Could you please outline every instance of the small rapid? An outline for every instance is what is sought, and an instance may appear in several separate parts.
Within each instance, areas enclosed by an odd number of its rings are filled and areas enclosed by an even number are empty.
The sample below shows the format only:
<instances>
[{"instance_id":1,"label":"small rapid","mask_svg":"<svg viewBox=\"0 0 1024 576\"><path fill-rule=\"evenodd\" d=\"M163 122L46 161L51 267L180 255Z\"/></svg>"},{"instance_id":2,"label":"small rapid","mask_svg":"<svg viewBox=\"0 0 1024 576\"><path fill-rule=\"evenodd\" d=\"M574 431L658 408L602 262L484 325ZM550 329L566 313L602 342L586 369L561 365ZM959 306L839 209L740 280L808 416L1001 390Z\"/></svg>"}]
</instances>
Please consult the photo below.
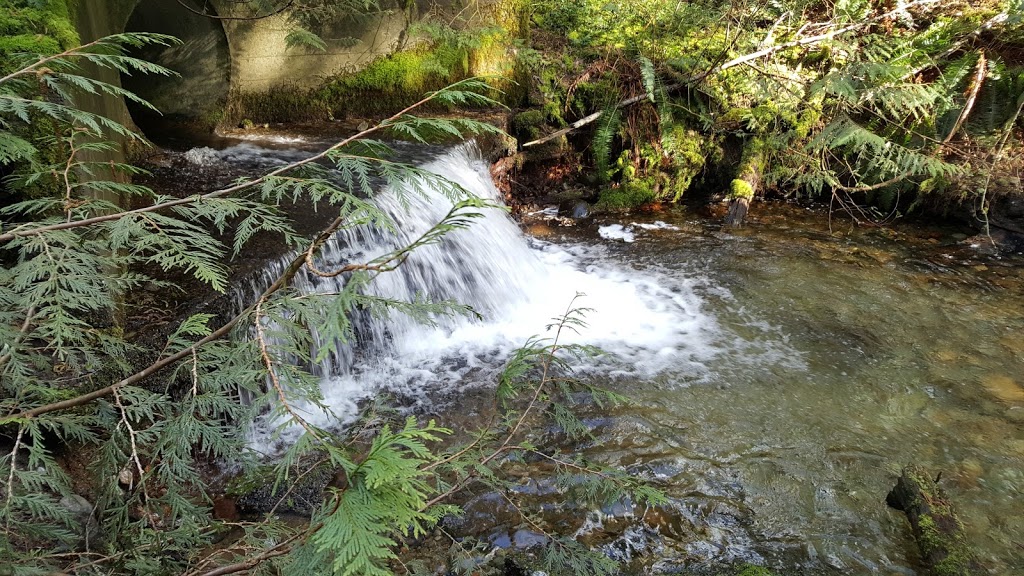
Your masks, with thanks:
<instances>
[{"instance_id":1,"label":"small rapid","mask_svg":"<svg viewBox=\"0 0 1024 576\"><path fill-rule=\"evenodd\" d=\"M593 547L631 562L630 573L676 573L753 561L787 574L917 574L916 550L905 517L883 505L901 467L912 462L938 474L963 518L969 540L992 574L1019 574L1024 563L1024 379L1023 266L1019 259L985 256L984 243L951 229L904 226L883 229L851 226L803 208L761 204L745 229L722 231L717 220L683 208L622 220L602 215L572 228L530 226L541 237L525 236L502 208L490 209L471 227L415 252L399 270L379 276L367 289L384 298L453 300L473 307L481 316L440 317L432 327L401 316L356 315L354 343L332 348L323 363L310 367L318 376L330 414L305 405L305 416L322 427L343 426L357 417L360 405L377 394L390 394L405 409L475 426L477 404L489 402L489 392L509 354L533 335L552 336L544 329L572 303L588 309L588 327L565 338L603 348L608 354L576 367L584 376L634 400L623 407L582 407L594 439L555 446L653 481L666 491L671 503L641 518L615 508L587 511L567 508L563 498L542 474L520 488L541 498L544 520ZM421 194L381 188L372 201L399 224L395 236L363 227L333 237L318 261L322 268L374 258L414 239L446 214L452 203L440 190ZM315 153L324 143L291 135L193 152L199 170L252 173ZM401 150L401 158L457 182L476 196L500 203L484 162L471 144L447 149ZM515 526L469 522L463 532L502 546L534 541ZM239 306L247 305L287 260L256 259L265 269L234 286ZM252 447L272 453L288 445L299 431L273 435L274 422L263 420L252 431ZM306 293L337 291L344 279L323 279L307 274L298 276L295 287ZM488 518L500 497L485 493L467 505L467 518ZM551 207L535 216L557 216Z\"/></svg>"},{"instance_id":2,"label":"small rapid","mask_svg":"<svg viewBox=\"0 0 1024 576\"><path fill-rule=\"evenodd\" d=\"M626 268L608 261L604 245L554 244L525 236L504 208L477 148L472 143L449 148L420 163L419 167L461 186L465 191L496 204L469 227L448 233L441 242L420 247L396 270L376 276L366 292L379 298L408 302L420 300L451 301L471 307L479 316L436 317L431 326L397 312L384 317L361 313L354 317L356 341L333 347L320 364L309 368L322 377L323 402L332 410L328 413L306 406L298 407L310 422L327 427L347 424L358 415L358 402L381 391L399 395L423 409L435 391L450 395L468 387L493 385L506 358L533 335L545 335L545 328L572 306L585 309L586 328L564 332L563 341L598 346L608 355L578 369L611 377L651 378L660 373L671 373L679 383L698 382L725 348L738 352L714 317L706 312L694 289L701 279ZM410 244L444 218L454 204L452 198L437 186L420 190L384 188L371 201L398 226L394 232L365 225L337 232L322 249L317 265L330 271L346 264L366 262ZM292 284L302 293L340 293L347 277L324 278L303 270ZM292 255L270 263L237 296L241 307L281 274ZM745 361L797 361L791 351L765 348L756 351L754 342L741 354ZM248 143L219 153L226 161L236 161L242 153L251 159L257 149ZM254 430L255 444L265 445L276 423L267 421ZM265 151L270 164L295 156L296 151Z\"/></svg>"}]
</instances>

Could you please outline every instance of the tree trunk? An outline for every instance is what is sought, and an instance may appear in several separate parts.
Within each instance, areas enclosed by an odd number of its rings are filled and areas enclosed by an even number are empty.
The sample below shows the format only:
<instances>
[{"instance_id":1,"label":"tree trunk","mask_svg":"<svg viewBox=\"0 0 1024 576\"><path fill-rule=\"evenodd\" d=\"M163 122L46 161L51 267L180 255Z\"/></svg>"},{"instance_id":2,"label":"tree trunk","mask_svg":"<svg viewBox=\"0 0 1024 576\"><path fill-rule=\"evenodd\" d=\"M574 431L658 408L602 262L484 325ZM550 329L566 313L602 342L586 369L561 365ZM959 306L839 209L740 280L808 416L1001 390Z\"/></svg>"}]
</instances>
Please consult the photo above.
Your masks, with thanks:
<instances>
[{"instance_id":1,"label":"tree trunk","mask_svg":"<svg viewBox=\"0 0 1024 576\"><path fill-rule=\"evenodd\" d=\"M886 504L905 513L911 525L913 535L919 547L924 565L932 576L972 576L986 573L979 564L963 532L963 525L955 514L946 495L930 477L914 464L904 468L895 486L886 497Z\"/></svg>"}]
</instances>

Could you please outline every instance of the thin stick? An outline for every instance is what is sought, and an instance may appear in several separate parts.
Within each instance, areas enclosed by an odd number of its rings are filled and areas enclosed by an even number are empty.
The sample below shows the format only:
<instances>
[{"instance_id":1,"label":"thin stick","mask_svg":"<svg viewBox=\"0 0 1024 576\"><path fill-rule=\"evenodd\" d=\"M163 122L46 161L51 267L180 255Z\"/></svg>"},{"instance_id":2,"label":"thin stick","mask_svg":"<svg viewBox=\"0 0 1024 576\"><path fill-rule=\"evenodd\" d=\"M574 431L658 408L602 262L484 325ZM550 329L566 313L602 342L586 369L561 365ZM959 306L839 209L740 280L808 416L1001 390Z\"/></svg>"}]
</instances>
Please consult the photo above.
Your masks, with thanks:
<instances>
[{"instance_id":1,"label":"thin stick","mask_svg":"<svg viewBox=\"0 0 1024 576\"><path fill-rule=\"evenodd\" d=\"M978 94L987 75L987 61L984 51L980 51L975 73L969 92L968 98L963 109L959 115L953 127L942 143L944 145L950 142L966 120L975 105Z\"/></svg>"}]
</instances>

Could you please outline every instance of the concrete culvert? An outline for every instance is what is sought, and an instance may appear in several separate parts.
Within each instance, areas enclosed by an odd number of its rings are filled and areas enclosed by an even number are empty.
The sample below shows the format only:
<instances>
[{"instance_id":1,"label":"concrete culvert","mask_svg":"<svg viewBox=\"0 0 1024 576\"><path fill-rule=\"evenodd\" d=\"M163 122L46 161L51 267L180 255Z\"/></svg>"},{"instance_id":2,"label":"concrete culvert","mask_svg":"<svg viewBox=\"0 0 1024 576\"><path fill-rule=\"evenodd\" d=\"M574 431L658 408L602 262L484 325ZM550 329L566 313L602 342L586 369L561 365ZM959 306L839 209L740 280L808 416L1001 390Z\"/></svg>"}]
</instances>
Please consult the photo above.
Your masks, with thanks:
<instances>
[{"instance_id":1,"label":"concrete culvert","mask_svg":"<svg viewBox=\"0 0 1024 576\"><path fill-rule=\"evenodd\" d=\"M228 42L220 20L193 13L176 0L142 0L132 12L125 26L125 32L151 32L172 35L184 42L173 47L147 46L136 51L133 55L176 71L180 76L170 77L148 74L122 75L122 85L152 104L161 112L162 116L132 102L126 102L134 121L150 138L159 139L163 127L169 122L185 122L199 124L211 124L217 119L216 113L223 108L228 93L230 77L230 59ZM181 0L199 12L201 8L190 0Z\"/></svg>"}]
</instances>

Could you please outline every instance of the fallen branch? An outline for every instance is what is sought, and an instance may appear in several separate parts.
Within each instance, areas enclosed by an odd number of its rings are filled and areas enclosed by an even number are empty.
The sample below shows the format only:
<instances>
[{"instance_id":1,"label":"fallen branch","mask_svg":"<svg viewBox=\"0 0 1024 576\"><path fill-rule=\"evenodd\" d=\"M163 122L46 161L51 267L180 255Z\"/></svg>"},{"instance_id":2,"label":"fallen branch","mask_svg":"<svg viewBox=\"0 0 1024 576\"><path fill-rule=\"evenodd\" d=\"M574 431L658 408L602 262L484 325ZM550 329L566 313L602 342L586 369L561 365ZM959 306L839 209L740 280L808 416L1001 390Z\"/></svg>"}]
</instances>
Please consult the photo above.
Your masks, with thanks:
<instances>
[{"instance_id":1,"label":"fallen branch","mask_svg":"<svg viewBox=\"0 0 1024 576\"><path fill-rule=\"evenodd\" d=\"M573 123L568 126L542 138L523 144L522 147L525 148L542 144L557 138L595 121L603 115L605 111L603 110L591 114ZM613 107L616 109L626 107L639 102L650 99L647 94L641 94L621 101ZM674 84L665 88L666 91L671 91L679 88L682 84Z\"/></svg>"}]
</instances>

